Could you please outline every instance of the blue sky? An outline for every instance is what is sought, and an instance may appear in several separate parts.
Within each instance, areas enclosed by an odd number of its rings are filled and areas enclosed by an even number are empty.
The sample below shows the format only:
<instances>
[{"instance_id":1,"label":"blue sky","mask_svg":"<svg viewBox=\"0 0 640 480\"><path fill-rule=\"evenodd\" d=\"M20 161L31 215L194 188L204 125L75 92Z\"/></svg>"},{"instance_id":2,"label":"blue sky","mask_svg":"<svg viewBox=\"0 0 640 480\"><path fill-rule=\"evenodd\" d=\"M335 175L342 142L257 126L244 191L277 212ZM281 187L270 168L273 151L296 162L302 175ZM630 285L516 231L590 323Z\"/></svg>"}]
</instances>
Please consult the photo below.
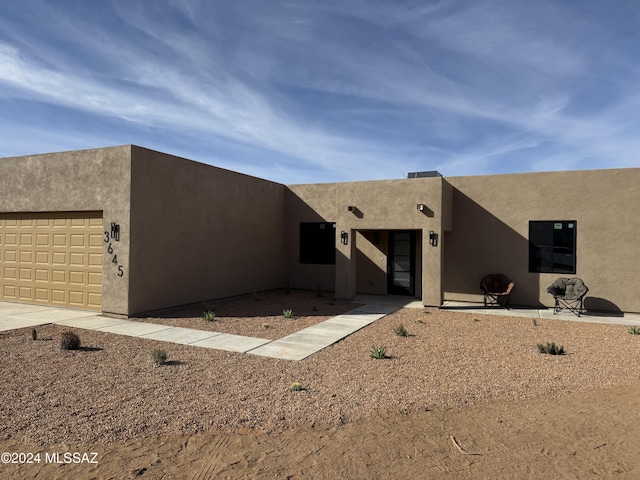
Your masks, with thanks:
<instances>
[{"instance_id":1,"label":"blue sky","mask_svg":"<svg viewBox=\"0 0 640 480\"><path fill-rule=\"evenodd\" d=\"M420 1L385 0L287 1L257 0L63 0L0 1L0 157L128 144L135 144L287 184L401 178L414 171L437 170L447 176L640 166L640 4L637 0L525 1L518 0Z\"/></svg>"}]
</instances>

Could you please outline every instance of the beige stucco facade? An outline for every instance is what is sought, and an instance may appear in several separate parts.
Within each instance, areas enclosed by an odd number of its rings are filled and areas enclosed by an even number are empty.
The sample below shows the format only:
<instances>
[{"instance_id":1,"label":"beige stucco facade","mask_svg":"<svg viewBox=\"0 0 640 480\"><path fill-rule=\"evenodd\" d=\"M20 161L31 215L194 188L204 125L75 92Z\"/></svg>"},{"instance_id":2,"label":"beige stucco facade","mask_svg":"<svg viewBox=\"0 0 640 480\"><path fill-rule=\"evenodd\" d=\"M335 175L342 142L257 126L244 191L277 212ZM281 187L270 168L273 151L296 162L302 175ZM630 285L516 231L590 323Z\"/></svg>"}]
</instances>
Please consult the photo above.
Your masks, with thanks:
<instances>
[{"instance_id":1,"label":"beige stucco facade","mask_svg":"<svg viewBox=\"0 0 640 480\"><path fill-rule=\"evenodd\" d=\"M640 169L611 169L584 171L556 172L446 178L453 189L452 229L445 236L444 298L454 300L479 300L478 282L486 273L503 272L516 282L516 289L512 296L512 303L526 305L553 305L553 298L545 291L557 277L564 276L582 278L590 289L586 302L588 308L640 312L640 287L636 275L640 268L640 253L635 238L640 229L640 194L637 187L640 181ZM531 220L575 220L577 224L576 273L571 275L528 272L528 227Z\"/></svg>"},{"instance_id":2,"label":"beige stucco facade","mask_svg":"<svg viewBox=\"0 0 640 480\"><path fill-rule=\"evenodd\" d=\"M105 235L102 262L102 311L108 314L129 316L149 310L281 287L283 283L284 186L256 178L134 146L133 145L0 159L0 213L29 212L35 213L96 212L102 216ZM117 240L110 236L112 222L118 225L120 234Z\"/></svg>"},{"instance_id":3,"label":"beige stucco facade","mask_svg":"<svg viewBox=\"0 0 640 480\"><path fill-rule=\"evenodd\" d=\"M284 186L279 184L134 146L132 150L131 177L131 231L129 305L129 313L137 313L168 306L185 304L282 287L284 275Z\"/></svg>"},{"instance_id":4,"label":"beige stucco facade","mask_svg":"<svg viewBox=\"0 0 640 480\"><path fill-rule=\"evenodd\" d=\"M442 248L439 242L434 246L429 245L428 238L431 231L441 237L443 230L442 211L444 190L442 177L414 179L306 185L292 185L288 187L286 219L287 225L287 278L292 287L305 288L335 288L336 295L341 298L353 298L356 293L387 294L388 236L390 231L412 231L416 234L415 257L415 293L425 304L440 305L442 291L441 278ZM299 264L295 254L299 241L299 223L314 221L336 222L336 236L343 232L347 233L347 243L336 242L336 266ZM424 205L424 210L418 210L417 205ZM312 283L317 279L318 285Z\"/></svg>"},{"instance_id":5,"label":"beige stucco facade","mask_svg":"<svg viewBox=\"0 0 640 480\"><path fill-rule=\"evenodd\" d=\"M634 235L640 230L638 182L640 169L620 169L443 178L439 176L393 180L297 185L287 186L135 146L124 146L0 159L0 215L25 214L102 217L104 236L102 248L102 312L128 316L156 309L283 287L330 291L340 298L353 298L357 293L392 294L389 271L411 258L411 288L403 291L421 300L424 305L439 306L444 300L481 301L479 281L486 273L504 273L516 282L511 304L539 306L553 303L546 289L558 276L579 276L591 288L585 303L589 309L640 312L640 290L634 279L640 263ZM576 221L576 274L570 275L529 272L529 221ZM321 222L335 228L335 262L328 264L301 262L301 224ZM112 223L120 226L117 238L111 234ZM412 239L403 244L400 237Z\"/></svg>"}]
</instances>

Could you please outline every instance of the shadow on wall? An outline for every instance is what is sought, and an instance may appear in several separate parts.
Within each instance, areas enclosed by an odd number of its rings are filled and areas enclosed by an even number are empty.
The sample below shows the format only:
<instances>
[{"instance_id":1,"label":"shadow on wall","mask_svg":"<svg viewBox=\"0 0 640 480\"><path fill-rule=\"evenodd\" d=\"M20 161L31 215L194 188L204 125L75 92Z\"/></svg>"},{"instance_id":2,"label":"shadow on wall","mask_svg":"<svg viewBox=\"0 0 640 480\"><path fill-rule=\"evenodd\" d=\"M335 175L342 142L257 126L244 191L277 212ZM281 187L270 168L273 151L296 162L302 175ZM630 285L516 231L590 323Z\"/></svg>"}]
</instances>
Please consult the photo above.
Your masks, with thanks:
<instances>
[{"instance_id":1,"label":"shadow on wall","mask_svg":"<svg viewBox=\"0 0 640 480\"><path fill-rule=\"evenodd\" d=\"M357 246L356 261L356 293L374 294L383 295L387 294L387 252L388 248L387 239L387 231L375 230L362 230L357 232L356 248Z\"/></svg>"},{"instance_id":2,"label":"shadow on wall","mask_svg":"<svg viewBox=\"0 0 640 480\"><path fill-rule=\"evenodd\" d=\"M617 316L622 317L625 315L618 306L612 302L606 299L597 297L586 296L583 305L589 315L598 316L598 315L607 316Z\"/></svg>"},{"instance_id":3,"label":"shadow on wall","mask_svg":"<svg viewBox=\"0 0 640 480\"><path fill-rule=\"evenodd\" d=\"M444 262L443 283L445 300L470 301L482 301L482 293L479 287L481 279L489 273L501 273L507 275L516 285L510 300L510 305L524 305L534 307L544 306L540 301L540 284L539 275L528 273L528 261L529 241L487 210L463 193L454 188L452 193L453 213L452 231L445 233L443 246L444 250Z\"/></svg>"},{"instance_id":4,"label":"shadow on wall","mask_svg":"<svg viewBox=\"0 0 640 480\"><path fill-rule=\"evenodd\" d=\"M285 233L284 240L285 262L285 274L284 285L288 285L293 289L299 289L335 291L335 265L325 264L300 264L300 224L308 222L335 222L336 218L330 218L327 214L323 215L309 206L307 202L291 190L287 189L285 195Z\"/></svg>"}]
</instances>

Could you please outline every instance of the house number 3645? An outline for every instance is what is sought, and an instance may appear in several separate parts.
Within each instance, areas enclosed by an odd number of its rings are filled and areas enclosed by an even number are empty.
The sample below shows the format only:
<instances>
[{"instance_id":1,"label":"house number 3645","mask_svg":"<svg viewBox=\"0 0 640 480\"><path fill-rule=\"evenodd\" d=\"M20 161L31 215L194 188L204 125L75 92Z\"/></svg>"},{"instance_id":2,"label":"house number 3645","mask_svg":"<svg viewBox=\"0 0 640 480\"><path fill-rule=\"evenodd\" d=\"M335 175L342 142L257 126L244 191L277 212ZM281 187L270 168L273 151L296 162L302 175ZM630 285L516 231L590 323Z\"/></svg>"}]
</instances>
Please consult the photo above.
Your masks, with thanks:
<instances>
[{"instance_id":1,"label":"house number 3645","mask_svg":"<svg viewBox=\"0 0 640 480\"><path fill-rule=\"evenodd\" d=\"M104 231L104 241L107 245L107 254L111 256L112 254L111 262L116 269L116 275L123 278L124 272L123 266L118 264L118 256L115 250L113 245L113 241L119 242L120 236L120 225L112 221L111 226L111 231Z\"/></svg>"}]
</instances>

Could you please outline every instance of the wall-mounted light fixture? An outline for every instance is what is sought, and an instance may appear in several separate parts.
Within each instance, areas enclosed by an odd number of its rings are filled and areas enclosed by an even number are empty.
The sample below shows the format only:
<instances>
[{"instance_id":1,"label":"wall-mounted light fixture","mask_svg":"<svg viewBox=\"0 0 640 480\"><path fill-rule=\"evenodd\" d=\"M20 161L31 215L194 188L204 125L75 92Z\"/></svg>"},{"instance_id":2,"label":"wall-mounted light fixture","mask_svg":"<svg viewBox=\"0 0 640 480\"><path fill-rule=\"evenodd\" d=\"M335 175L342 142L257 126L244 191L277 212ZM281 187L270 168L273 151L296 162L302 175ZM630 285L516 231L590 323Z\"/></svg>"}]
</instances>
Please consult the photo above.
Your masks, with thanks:
<instances>
[{"instance_id":1,"label":"wall-mounted light fixture","mask_svg":"<svg viewBox=\"0 0 640 480\"><path fill-rule=\"evenodd\" d=\"M429 234L429 244L434 247L437 246L438 242L438 235L436 232L432 231L430 231Z\"/></svg>"},{"instance_id":2,"label":"wall-mounted light fixture","mask_svg":"<svg viewBox=\"0 0 640 480\"><path fill-rule=\"evenodd\" d=\"M348 243L348 234L346 231L342 230L340 234L341 243L344 245L347 245Z\"/></svg>"},{"instance_id":3,"label":"wall-mounted light fixture","mask_svg":"<svg viewBox=\"0 0 640 480\"><path fill-rule=\"evenodd\" d=\"M421 211L421 212L425 211L426 207L427 208L425 204L417 204L417 210Z\"/></svg>"},{"instance_id":4,"label":"wall-mounted light fixture","mask_svg":"<svg viewBox=\"0 0 640 480\"><path fill-rule=\"evenodd\" d=\"M348 210L349 212L353 212L357 210L357 207L353 206L348 206Z\"/></svg>"}]
</instances>

